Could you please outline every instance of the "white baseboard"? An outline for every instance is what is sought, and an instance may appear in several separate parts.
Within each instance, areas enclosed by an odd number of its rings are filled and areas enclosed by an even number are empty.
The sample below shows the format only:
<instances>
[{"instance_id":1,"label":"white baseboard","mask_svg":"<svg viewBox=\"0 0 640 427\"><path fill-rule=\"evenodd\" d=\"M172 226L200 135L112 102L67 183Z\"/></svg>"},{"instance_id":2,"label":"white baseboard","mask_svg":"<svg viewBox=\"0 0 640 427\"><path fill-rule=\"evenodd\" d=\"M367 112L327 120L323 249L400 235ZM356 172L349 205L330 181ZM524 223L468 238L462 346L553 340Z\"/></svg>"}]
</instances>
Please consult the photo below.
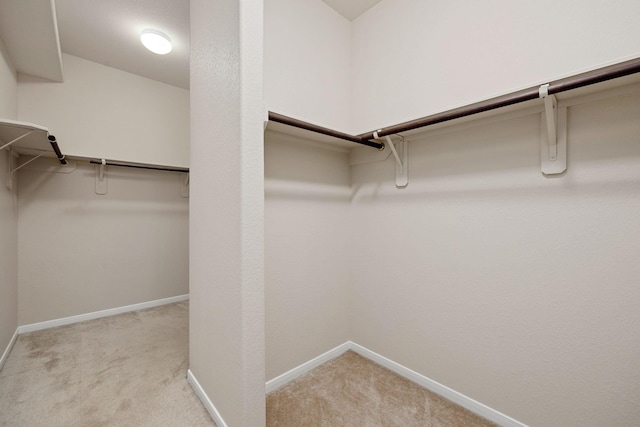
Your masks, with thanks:
<instances>
[{"instance_id":1,"label":"white baseboard","mask_svg":"<svg viewBox=\"0 0 640 427\"><path fill-rule=\"evenodd\" d=\"M36 323L19 326L16 333L21 334L66 325L80 322L114 315L163 305L188 300L190 295L186 294L177 296L120 307L89 313L78 315Z\"/></svg>"},{"instance_id":2,"label":"white baseboard","mask_svg":"<svg viewBox=\"0 0 640 427\"><path fill-rule=\"evenodd\" d=\"M0 359L0 369L1 371L3 367L14 345L18 335L18 330L17 328L8 344L8 345L3 353L1 358Z\"/></svg>"},{"instance_id":3,"label":"white baseboard","mask_svg":"<svg viewBox=\"0 0 640 427\"><path fill-rule=\"evenodd\" d=\"M527 427L526 425L469 397L433 380L389 359L353 342L350 342L350 349L362 356L379 364L407 379L459 405L476 414L501 426L508 427Z\"/></svg>"},{"instance_id":4,"label":"white baseboard","mask_svg":"<svg viewBox=\"0 0 640 427\"><path fill-rule=\"evenodd\" d=\"M324 363L340 355L350 349L350 342L346 342L305 363L268 381L265 386L266 393L269 393L283 386Z\"/></svg>"},{"instance_id":5,"label":"white baseboard","mask_svg":"<svg viewBox=\"0 0 640 427\"><path fill-rule=\"evenodd\" d=\"M287 384L318 366L338 356L347 351L351 350L368 359L425 388L451 401L476 414L501 426L508 427L527 427L526 425L467 396L441 384L404 366L351 341L347 341L343 344L271 380L266 383L266 392L268 393Z\"/></svg>"},{"instance_id":6,"label":"white baseboard","mask_svg":"<svg viewBox=\"0 0 640 427\"><path fill-rule=\"evenodd\" d=\"M190 369L187 372L187 379L189 383L198 397L201 401L210 415L214 421L217 427L227 427L227 425L223 419L221 415L217 409L213 404L206 393L197 380Z\"/></svg>"}]
</instances>

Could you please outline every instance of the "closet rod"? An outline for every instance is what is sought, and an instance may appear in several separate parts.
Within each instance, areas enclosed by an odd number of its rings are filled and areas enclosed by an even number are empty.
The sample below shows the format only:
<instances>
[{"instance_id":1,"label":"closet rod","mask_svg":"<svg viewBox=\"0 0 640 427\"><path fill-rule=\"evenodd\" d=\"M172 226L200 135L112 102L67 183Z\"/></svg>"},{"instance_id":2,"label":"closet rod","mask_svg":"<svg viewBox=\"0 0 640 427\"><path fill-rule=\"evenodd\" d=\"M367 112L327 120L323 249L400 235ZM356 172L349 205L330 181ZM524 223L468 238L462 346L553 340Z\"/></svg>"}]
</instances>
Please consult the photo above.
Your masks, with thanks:
<instances>
[{"instance_id":1,"label":"closet rod","mask_svg":"<svg viewBox=\"0 0 640 427\"><path fill-rule=\"evenodd\" d=\"M475 103L388 127L378 131L380 137L399 133L464 117L539 98L540 85L508 94ZM549 95L571 90L640 72L640 58L631 60L554 81L549 83L548 91ZM374 131L356 136L365 140L374 139Z\"/></svg>"},{"instance_id":2,"label":"closet rod","mask_svg":"<svg viewBox=\"0 0 640 427\"><path fill-rule=\"evenodd\" d=\"M106 161L104 164L108 166L113 166L134 168L143 169L164 171L177 172L189 173L189 168L167 167L163 166L147 165L133 163L110 161ZM101 160L90 160L90 163L99 165L103 164Z\"/></svg>"},{"instance_id":3,"label":"closet rod","mask_svg":"<svg viewBox=\"0 0 640 427\"><path fill-rule=\"evenodd\" d=\"M446 111L377 130L378 137L382 137L412 130L504 107L515 104L540 98L540 85ZM548 91L549 95L571 90L640 72L640 58L635 59L604 67L558 80L549 83ZM374 141L374 131L354 136L269 111L269 120L295 127L380 149L384 149L384 144Z\"/></svg>"},{"instance_id":4,"label":"closet rod","mask_svg":"<svg viewBox=\"0 0 640 427\"><path fill-rule=\"evenodd\" d=\"M67 162L64 155L62 154L57 142L56 138L52 135L48 135L48 140L50 143L58 159L62 165L66 165L68 163Z\"/></svg>"},{"instance_id":5,"label":"closet rod","mask_svg":"<svg viewBox=\"0 0 640 427\"><path fill-rule=\"evenodd\" d=\"M351 135L320 126L269 111L268 115L269 121L272 121L322 134L360 144L380 149L384 149L384 144L373 141L369 141L369 139L364 139L361 137Z\"/></svg>"}]
</instances>

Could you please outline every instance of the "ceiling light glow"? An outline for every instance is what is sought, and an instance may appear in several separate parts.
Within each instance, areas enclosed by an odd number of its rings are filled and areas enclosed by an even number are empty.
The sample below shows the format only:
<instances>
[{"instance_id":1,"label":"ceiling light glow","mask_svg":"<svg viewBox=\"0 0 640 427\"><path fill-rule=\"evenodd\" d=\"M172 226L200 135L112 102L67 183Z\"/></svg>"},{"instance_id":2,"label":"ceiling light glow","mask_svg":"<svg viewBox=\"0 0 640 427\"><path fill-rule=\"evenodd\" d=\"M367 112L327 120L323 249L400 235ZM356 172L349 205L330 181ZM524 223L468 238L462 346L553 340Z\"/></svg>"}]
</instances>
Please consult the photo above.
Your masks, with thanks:
<instances>
[{"instance_id":1,"label":"ceiling light glow","mask_svg":"<svg viewBox=\"0 0 640 427\"><path fill-rule=\"evenodd\" d=\"M172 51L172 47L171 42L168 36L161 32L156 30L147 29L142 32L140 39L143 45L149 50L154 53L162 55L167 54Z\"/></svg>"}]
</instances>

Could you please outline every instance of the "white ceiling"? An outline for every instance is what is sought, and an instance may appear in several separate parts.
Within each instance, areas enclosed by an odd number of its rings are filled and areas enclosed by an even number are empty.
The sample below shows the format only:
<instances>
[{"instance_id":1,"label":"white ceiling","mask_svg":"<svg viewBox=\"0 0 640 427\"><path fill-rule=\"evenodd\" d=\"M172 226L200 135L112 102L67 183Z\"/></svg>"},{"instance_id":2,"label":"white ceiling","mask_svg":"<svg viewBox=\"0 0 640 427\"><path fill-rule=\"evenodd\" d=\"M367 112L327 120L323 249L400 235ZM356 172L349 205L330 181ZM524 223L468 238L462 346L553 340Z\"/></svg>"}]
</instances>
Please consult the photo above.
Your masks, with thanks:
<instances>
[{"instance_id":1,"label":"white ceiling","mask_svg":"<svg viewBox=\"0 0 640 427\"><path fill-rule=\"evenodd\" d=\"M321 0L324 2L350 21L356 18L381 1L382 0Z\"/></svg>"},{"instance_id":2,"label":"white ceiling","mask_svg":"<svg viewBox=\"0 0 640 427\"><path fill-rule=\"evenodd\" d=\"M56 0L56 9L61 48L63 52L109 66L183 88L189 88L189 63L190 35L189 0ZM166 55L156 55L146 50L139 41L140 33L145 29L156 29L166 34L172 39L173 51Z\"/></svg>"},{"instance_id":3,"label":"white ceiling","mask_svg":"<svg viewBox=\"0 0 640 427\"><path fill-rule=\"evenodd\" d=\"M20 72L57 81L62 79L60 51L105 65L179 87L189 89L189 65L190 49L189 0L54 0L32 0L28 1L0 0L0 37L3 41L15 67ZM139 41L139 35L145 29L156 29L168 35L173 43L173 51L166 55L156 55L146 50ZM322 0L347 19L352 20L382 0ZM55 3L55 10L50 6Z\"/></svg>"}]
</instances>

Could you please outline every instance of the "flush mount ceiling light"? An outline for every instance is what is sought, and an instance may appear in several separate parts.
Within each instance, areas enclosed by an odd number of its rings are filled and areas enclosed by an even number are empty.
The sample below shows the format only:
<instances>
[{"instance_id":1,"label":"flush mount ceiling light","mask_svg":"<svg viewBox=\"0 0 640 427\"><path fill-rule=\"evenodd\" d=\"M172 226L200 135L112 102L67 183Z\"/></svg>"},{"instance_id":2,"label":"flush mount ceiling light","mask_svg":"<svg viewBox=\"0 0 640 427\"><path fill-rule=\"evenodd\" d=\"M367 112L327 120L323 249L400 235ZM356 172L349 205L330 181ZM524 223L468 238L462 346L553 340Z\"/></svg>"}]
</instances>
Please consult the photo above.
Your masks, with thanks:
<instances>
[{"instance_id":1,"label":"flush mount ceiling light","mask_svg":"<svg viewBox=\"0 0 640 427\"><path fill-rule=\"evenodd\" d=\"M146 29L141 34L140 39L143 45L149 50L154 53L162 55L167 54L172 51L172 47L171 42L168 36L161 32L156 30Z\"/></svg>"}]
</instances>

